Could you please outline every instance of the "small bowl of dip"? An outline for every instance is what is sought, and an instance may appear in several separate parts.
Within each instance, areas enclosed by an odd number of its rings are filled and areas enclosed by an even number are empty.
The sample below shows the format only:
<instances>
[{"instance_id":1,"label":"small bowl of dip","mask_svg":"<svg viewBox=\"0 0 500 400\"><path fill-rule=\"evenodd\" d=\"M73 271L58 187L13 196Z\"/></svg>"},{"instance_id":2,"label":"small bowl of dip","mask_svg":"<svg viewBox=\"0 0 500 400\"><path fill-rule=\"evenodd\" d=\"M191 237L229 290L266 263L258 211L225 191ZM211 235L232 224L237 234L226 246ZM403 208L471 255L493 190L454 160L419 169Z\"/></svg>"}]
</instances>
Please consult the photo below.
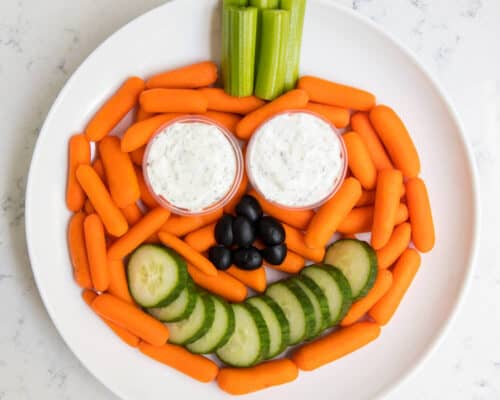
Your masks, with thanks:
<instances>
[{"instance_id":1,"label":"small bowl of dip","mask_svg":"<svg viewBox=\"0 0 500 400\"><path fill-rule=\"evenodd\" d=\"M143 164L143 172L146 184L151 193L160 205L179 215L200 215L212 212L222 207L229 202L236 192L241 182L244 166L242 153L238 142L227 129L211 119L201 116L184 116L173 120L160 127L149 142L146 148Z\"/></svg>"},{"instance_id":2,"label":"small bowl of dip","mask_svg":"<svg viewBox=\"0 0 500 400\"><path fill-rule=\"evenodd\" d=\"M298 110L293 110L277 114L260 125L252 136L246 152L246 169L249 180L256 191L268 201L280 207L295 210L303 210L317 208L331 198L336 192L344 180L347 172L347 155L344 143L338 130L324 118L310 111Z\"/></svg>"}]
</instances>

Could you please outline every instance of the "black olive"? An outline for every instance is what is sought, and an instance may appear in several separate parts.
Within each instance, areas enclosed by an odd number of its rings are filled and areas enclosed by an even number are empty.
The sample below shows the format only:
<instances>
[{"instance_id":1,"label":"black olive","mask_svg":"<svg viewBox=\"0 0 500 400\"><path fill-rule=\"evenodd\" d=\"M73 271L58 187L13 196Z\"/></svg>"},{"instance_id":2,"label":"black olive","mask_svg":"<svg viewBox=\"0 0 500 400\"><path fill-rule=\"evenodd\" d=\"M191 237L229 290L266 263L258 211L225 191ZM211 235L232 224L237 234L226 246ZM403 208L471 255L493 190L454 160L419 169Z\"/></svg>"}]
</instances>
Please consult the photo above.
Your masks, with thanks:
<instances>
[{"instance_id":1,"label":"black olive","mask_svg":"<svg viewBox=\"0 0 500 400\"><path fill-rule=\"evenodd\" d=\"M217 269L222 270L226 270L231 266L232 262L232 254L231 250L223 246L214 246L209 249L209 260L214 264Z\"/></svg>"},{"instance_id":2,"label":"black olive","mask_svg":"<svg viewBox=\"0 0 500 400\"><path fill-rule=\"evenodd\" d=\"M214 230L215 239L218 244L223 245L228 247L232 245L234 238L232 225L234 220L234 217L226 213L217 223Z\"/></svg>"},{"instance_id":3,"label":"black olive","mask_svg":"<svg viewBox=\"0 0 500 400\"><path fill-rule=\"evenodd\" d=\"M260 218L262 217L263 213L261 206L255 198L249 195L244 195L236 207L236 214L239 216L244 216L254 223Z\"/></svg>"},{"instance_id":4,"label":"black olive","mask_svg":"<svg viewBox=\"0 0 500 400\"><path fill-rule=\"evenodd\" d=\"M267 245L272 246L280 244L285 241L285 231L281 223L271 217L267 216L260 219L257 223L257 234L260 239Z\"/></svg>"},{"instance_id":5,"label":"black olive","mask_svg":"<svg viewBox=\"0 0 500 400\"><path fill-rule=\"evenodd\" d=\"M259 250L252 246L253 247L241 248L236 249L233 253L233 259L234 263L238 268L246 270L254 270L259 268L262 264L262 256L259 251Z\"/></svg>"},{"instance_id":6,"label":"black olive","mask_svg":"<svg viewBox=\"0 0 500 400\"><path fill-rule=\"evenodd\" d=\"M237 216L233 222L232 227L234 239L234 243L241 247L247 247L251 245L254 241L256 236L255 227L249 219L243 216Z\"/></svg>"},{"instance_id":7,"label":"black olive","mask_svg":"<svg viewBox=\"0 0 500 400\"><path fill-rule=\"evenodd\" d=\"M278 265L282 264L287 254L287 248L286 244L278 244L280 245L270 246L263 249L261 251L263 257L269 264L274 265Z\"/></svg>"}]
</instances>

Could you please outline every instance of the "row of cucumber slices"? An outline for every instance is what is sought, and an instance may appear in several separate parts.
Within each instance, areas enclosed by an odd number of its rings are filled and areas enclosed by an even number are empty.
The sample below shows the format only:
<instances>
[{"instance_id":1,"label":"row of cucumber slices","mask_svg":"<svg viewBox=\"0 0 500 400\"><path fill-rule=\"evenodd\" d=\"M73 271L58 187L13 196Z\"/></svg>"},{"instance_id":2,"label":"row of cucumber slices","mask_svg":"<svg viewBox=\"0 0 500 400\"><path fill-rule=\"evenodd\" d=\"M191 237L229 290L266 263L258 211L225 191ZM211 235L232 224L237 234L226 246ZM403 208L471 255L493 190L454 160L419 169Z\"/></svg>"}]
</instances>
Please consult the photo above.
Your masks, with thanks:
<instances>
[{"instance_id":1,"label":"row of cucumber slices","mask_svg":"<svg viewBox=\"0 0 500 400\"><path fill-rule=\"evenodd\" d=\"M130 258L127 269L130 291L136 302L147 310L154 317L167 324L170 331L169 342L184 346L193 353L215 353L226 364L237 367L246 367L276 356L292 345L315 338L326 329L338 324L347 312L353 300L360 298L372 287L376 276L377 264L374 252L365 242L347 239L336 242L328 249L324 264L317 264L305 267L300 274L270 285L264 294L249 298L243 303L229 304L223 299L196 287L187 273L185 262L172 250L158 245L145 245L136 250Z\"/></svg>"}]
</instances>

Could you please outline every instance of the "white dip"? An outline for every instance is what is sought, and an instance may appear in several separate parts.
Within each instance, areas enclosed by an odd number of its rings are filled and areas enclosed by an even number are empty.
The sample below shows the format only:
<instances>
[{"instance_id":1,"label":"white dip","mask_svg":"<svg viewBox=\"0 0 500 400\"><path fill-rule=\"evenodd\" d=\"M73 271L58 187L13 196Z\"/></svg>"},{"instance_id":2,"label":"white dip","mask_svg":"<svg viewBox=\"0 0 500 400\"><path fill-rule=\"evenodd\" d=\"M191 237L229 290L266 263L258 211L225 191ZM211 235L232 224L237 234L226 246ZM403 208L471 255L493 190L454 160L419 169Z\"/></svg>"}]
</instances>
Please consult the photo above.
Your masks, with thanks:
<instances>
[{"instance_id":1,"label":"white dip","mask_svg":"<svg viewBox=\"0 0 500 400\"><path fill-rule=\"evenodd\" d=\"M269 200L285 206L294 207L305 207L310 206L326 198L342 176L345 161L341 152L341 140L329 124L311 114L298 112L279 115L272 119L256 131L252 139L251 148L247 165L254 184L261 193Z\"/></svg>"},{"instance_id":2,"label":"white dip","mask_svg":"<svg viewBox=\"0 0 500 400\"><path fill-rule=\"evenodd\" d=\"M153 191L176 207L194 211L199 211L212 205L225 196L229 191L235 179L237 160L231 144L222 131L215 126L200 122L178 122L167 127L155 137L150 145L147 160L147 174Z\"/></svg>"}]
</instances>

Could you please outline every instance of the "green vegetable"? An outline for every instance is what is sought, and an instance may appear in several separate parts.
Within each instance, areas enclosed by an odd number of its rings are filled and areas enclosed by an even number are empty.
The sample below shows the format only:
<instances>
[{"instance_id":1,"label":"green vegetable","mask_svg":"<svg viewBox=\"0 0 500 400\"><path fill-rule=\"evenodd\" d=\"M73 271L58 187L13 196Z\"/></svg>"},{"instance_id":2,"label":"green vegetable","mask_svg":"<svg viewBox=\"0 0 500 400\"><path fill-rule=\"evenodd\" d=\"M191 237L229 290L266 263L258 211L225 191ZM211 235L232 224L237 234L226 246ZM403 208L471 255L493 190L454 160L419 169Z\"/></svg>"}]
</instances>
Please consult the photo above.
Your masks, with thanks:
<instances>
[{"instance_id":1,"label":"green vegetable","mask_svg":"<svg viewBox=\"0 0 500 400\"><path fill-rule=\"evenodd\" d=\"M194 309L198 296L198 292L190 278L189 278L185 287L176 299L166 306L155 308L148 308L147 311L154 317L163 322L176 322L188 318Z\"/></svg>"},{"instance_id":2,"label":"green vegetable","mask_svg":"<svg viewBox=\"0 0 500 400\"><path fill-rule=\"evenodd\" d=\"M258 15L257 29L256 48L256 59L255 63L256 67L259 63L261 45L262 41L262 11L266 9L277 9L279 5L279 0L250 0L249 5L255 7L259 10Z\"/></svg>"},{"instance_id":3,"label":"green vegetable","mask_svg":"<svg viewBox=\"0 0 500 400\"><path fill-rule=\"evenodd\" d=\"M223 0L223 7L235 6L238 7L246 7L248 4L248 0Z\"/></svg>"}]
</instances>

